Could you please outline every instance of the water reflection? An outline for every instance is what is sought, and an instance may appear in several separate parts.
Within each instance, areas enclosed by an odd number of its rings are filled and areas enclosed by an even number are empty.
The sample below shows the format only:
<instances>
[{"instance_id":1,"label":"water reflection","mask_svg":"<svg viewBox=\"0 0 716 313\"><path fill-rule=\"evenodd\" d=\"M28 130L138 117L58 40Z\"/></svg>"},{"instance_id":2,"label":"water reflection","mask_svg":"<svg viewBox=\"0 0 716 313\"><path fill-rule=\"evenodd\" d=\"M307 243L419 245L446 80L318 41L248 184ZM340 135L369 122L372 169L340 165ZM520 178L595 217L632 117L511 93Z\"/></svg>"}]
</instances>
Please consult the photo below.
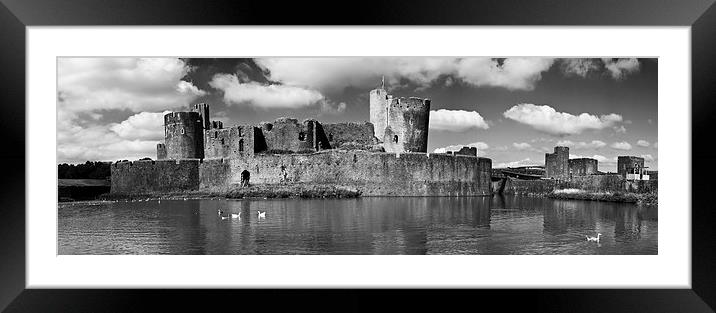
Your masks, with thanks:
<instances>
[{"instance_id":1,"label":"water reflection","mask_svg":"<svg viewBox=\"0 0 716 313\"><path fill-rule=\"evenodd\" d=\"M106 203L97 205L79 204L61 205L59 209L59 254L657 254L657 208L641 208L631 204L560 200L507 196L462 198L430 197L293 200L207 200L128 202ZM585 235L596 236L597 232L603 234L600 244L586 242ZM216 213L221 209L225 215L241 213L241 218L222 220ZM257 211L266 212L266 218L258 219Z\"/></svg>"}]
</instances>

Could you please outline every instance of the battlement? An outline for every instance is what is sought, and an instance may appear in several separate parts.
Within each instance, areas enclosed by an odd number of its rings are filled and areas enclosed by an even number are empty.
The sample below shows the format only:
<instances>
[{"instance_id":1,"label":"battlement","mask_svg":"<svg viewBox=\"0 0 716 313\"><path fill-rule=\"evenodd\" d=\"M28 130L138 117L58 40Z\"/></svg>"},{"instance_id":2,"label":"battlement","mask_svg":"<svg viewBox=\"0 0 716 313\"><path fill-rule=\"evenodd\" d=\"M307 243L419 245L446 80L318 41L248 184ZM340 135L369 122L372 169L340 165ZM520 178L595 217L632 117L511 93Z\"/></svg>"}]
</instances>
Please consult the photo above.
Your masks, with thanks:
<instances>
[{"instance_id":1,"label":"battlement","mask_svg":"<svg viewBox=\"0 0 716 313\"><path fill-rule=\"evenodd\" d=\"M199 112L172 112L164 115L164 125L178 124L189 123L194 123L201 122L201 118Z\"/></svg>"},{"instance_id":2,"label":"battlement","mask_svg":"<svg viewBox=\"0 0 716 313\"><path fill-rule=\"evenodd\" d=\"M138 166L142 167L153 166L162 166L166 164L199 164L204 161L201 159L166 159L164 160L145 160L123 161L115 162L110 166L117 168L129 167Z\"/></svg>"},{"instance_id":3,"label":"battlement","mask_svg":"<svg viewBox=\"0 0 716 313\"><path fill-rule=\"evenodd\" d=\"M426 98L410 97L401 97L395 98L390 95L388 99L389 105L392 109L399 109L406 110L410 109L417 110L429 110L430 106L431 100Z\"/></svg>"},{"instance_id":4,"label":"battlement","mask_svg":"<svg viewBox=\"0 0 716 313\"><path fill-rule=\"evenodd\" d=\"M219 121L211 121L211 125L210 129L223 129L223 122Z\"/></svg>"}]
</instances>

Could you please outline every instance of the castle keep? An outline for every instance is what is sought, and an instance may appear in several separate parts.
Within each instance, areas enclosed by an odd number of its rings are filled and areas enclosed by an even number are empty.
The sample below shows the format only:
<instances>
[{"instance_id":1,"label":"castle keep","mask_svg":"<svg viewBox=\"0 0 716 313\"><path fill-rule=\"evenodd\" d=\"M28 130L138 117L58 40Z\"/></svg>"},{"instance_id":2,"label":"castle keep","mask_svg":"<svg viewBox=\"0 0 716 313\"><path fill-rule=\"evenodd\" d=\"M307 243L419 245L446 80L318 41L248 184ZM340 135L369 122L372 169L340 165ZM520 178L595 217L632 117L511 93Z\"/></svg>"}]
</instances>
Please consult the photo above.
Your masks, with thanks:
<instances>
[{"instance_id":1,"label":"castle keep","mask_svg":"<svg viewBox=\"0 0 716 313\"><path fill-rule=\"evenodd\" d=\"M558 146L554 148L554 153L545 153L545 177L549 178L560 179L569 179L569 148L567 147Z\"/></svg>"},{"instance_id":2,"label":"castle keep","mask_svg":"<svg viewBox=\"0 0 716 313\"><path fill-rule=\"evenodd\" d=\"M427 153L428 127L430 108L430 99L393 97L382 86L370 92L370 122L322 123L312 118L302 121L292 118L279 118L274 121L225 127L221 121L211 121L209 105L202 103L195 105L190 112L172 112L164 116L165 140L157 145L157 161L118 162L112 165L112 193L142 193L195 190L222 191L240 187L242 173L250 173L250 184L297 184L304 183L337 185L356 189L364 195L372 196L478 196L491 194L491 159L477 157L476 149L464 149L457 153Z\"/></svg>"}]
</instances>

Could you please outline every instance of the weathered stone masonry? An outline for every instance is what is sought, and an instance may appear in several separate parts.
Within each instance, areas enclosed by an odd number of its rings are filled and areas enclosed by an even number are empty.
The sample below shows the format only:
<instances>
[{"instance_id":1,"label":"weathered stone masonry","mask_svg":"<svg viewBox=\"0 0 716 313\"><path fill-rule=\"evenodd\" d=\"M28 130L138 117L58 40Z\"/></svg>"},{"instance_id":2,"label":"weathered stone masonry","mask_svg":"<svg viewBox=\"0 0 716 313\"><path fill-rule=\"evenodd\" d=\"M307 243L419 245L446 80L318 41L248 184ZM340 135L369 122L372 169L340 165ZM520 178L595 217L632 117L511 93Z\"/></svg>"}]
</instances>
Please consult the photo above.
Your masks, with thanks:
<instances>
[{"instance_id":1,"label":"weathered stone masonry","mask_svg":"<svg viewBox=\"0 0 716 313\"><path fill-rule=\"evenodd\" d=\"M252 184L332 184L356 189L368 196L479 196L492 194L491 171L491 159L477 158L476 149L464 149L454 154L426 154L428 139L430 100L418 98L399 98L389 95L382 87L371 92L370 122L321 123L312 119L302 121L292 118L282 118L253 125L237 125L225 128L220 121L210 121L209 106L203 103L195 105L191 112L173 112L165 115L165 142L157 145L157 161L120 162L112 165L112 193L143 193L194 190L226 190L238 187L241 181L241 171L249 171Z\"/></svg>"},{"instance_id":2,"label":"weathered stone masonry","mask_svg":"<svg viewBox=\"0 0 716 313\"><path fill-rule=\"evenodd\" d=\"M197 159L190 159L186 160L171 160L120 162L111 165L111 193L139 194L153 192L175 192L199 189L200 175L199 165L201 161Z\"/></svg>"},{"instance_id":3,"label":"weathered stone masonry","mask_svg":"<svg viewBox=\"0 0 716 313\"><path fill-rule=\"evenodd\" d=\"M470 156L416 153L395 154L391 153L374 153L362 151L342 151L338 150L309 154L257 155L248 158L232 159L205 160L201 166L201 190L222 190L240 185L240 172L247 169L251 174L251 182L258 184L301 183L330 184L354 188L369 196L475 196L491 194L491 160ZM287 170L286 182L281 170L282 166Z\"/></svg>"}]
</instances>

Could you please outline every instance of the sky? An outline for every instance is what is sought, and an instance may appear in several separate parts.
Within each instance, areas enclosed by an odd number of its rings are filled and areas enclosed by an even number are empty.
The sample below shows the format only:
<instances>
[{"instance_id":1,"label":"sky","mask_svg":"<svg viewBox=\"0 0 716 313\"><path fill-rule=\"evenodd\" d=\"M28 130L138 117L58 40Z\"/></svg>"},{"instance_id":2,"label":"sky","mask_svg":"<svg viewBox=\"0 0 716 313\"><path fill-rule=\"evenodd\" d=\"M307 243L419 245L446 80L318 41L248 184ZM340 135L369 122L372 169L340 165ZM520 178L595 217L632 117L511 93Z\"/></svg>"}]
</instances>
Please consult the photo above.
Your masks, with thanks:
<instances>
[{"instance_id":1,"label":"sky","mask_svg":"<svg viewBox=\"0 0 716 313\"><path fill-rule=\"evenodd\" d=\"M163 141L163 115L168 112L189 110L195 103L208 102L213 120L221 120L225 126L272 121L279 117L314 118L324 122L369 121L369 91L379 87L384 76L387 91L395 96L431 98L428 146L429 152L442 152L466 146L477 146L479 156L492 158L493 167L543 165L545 152L552 152L555 145L569 146L571 158L588 157L598 159L601 172L616 172L616 157L622 155L642 156L650 169L658 169L657 106L658 59L608 58L561 59L529 57L494 58L478 57L397 57L283 58L217 59L157 58L58 58L57 139L58 163L82 163L89 161L135 160L145 157L156 158L156 144Z\"/></svg>"}]
</instances>

